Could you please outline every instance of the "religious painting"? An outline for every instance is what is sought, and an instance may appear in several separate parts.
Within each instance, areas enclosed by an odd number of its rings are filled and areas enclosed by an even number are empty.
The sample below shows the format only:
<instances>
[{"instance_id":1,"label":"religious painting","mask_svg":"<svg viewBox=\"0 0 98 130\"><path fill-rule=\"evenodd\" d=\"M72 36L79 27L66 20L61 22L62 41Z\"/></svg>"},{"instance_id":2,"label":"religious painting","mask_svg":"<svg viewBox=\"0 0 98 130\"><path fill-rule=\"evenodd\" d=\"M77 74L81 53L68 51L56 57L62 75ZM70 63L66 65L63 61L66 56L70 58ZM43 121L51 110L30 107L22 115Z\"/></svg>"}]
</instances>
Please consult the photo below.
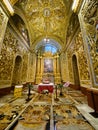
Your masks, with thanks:
<instances>
[{"instance_id":1,"label":"religious painting","mask_svg":"<svg viewBox=\"0 0 98 130\"><path fill-rule=\"evenodd\" d=\"M44 59L44 71L45 73L49 73L53 72L53 59Z\"/></svg>"}]
</instances>

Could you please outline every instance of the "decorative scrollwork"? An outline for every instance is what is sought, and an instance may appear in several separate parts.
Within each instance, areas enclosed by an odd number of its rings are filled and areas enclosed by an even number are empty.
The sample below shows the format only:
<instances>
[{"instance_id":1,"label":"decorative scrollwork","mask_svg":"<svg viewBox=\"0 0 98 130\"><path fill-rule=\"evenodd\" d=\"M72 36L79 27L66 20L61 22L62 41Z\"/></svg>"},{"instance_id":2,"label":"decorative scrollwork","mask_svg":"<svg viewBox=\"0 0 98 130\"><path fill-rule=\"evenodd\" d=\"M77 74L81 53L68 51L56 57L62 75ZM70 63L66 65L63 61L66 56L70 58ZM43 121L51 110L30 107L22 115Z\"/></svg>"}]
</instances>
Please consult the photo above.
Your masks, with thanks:
<instances>
[{"instance_id":1,"label":"decorative scrollwork","mask_svg":"<svg viewBox=\"0 0 98 130\"><path fill-rule=\"evenodd\" d=\"M88 48L89 50L92 63L93 71L94 69L94 74L96 82L97 84L98 82L98 59L97 61L98 57L98 0L87 0L84 4L82 11L82 13L81 11L83 17L85 29L87 34L85 37L86 37L87 45L88 43Z\"/></svg>"}]
</instances>

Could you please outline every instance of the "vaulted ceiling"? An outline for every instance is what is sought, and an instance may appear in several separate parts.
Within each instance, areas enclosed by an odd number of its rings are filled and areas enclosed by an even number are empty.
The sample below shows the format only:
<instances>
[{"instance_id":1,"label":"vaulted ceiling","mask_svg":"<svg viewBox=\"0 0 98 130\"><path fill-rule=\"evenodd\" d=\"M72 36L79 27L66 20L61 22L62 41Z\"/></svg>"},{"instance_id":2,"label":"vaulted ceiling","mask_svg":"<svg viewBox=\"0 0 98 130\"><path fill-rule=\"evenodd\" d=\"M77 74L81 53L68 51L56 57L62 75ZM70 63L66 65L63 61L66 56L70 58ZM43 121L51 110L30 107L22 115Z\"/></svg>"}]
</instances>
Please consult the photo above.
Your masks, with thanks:
<instances>
[{"instance_id":1,"label":"vaulted ceiling","mask_svg":"<svg viewBox=\"0 0 98 130\"><path fill-rule=\"evenodd\" d=\"M69 21L70 16L72 12L71 9L72 4L73 0L11 0L9 1L13 4L12 5L16 4L24 13L27 20L27 22L29 26L30 30L31 40L32 45L35 45L35 43L45 38L48 38L53 39L60 43L63 47L66 42L66 34Z\"/></svg>"}]
</instances>

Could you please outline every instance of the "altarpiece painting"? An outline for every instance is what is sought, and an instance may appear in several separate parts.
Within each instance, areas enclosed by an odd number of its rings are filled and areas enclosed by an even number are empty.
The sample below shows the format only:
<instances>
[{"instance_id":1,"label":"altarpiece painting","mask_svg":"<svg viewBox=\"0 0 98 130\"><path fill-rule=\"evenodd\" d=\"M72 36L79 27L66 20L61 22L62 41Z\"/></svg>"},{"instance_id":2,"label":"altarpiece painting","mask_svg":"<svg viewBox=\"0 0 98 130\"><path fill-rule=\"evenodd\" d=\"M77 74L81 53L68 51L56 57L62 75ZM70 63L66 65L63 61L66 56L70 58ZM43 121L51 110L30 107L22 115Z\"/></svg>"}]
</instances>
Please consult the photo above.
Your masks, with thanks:
<instances>
[{"instance_id":1,"label":"altarpiece painting","mask_svg":"<svg viewBox=\"0 0 98 130\"><path fill-rule=\"evenodd\" d=\"M53 59L47 59L49 58L45 59L44 60L44 73L52 73L53 71Z\"/></svg>"}]
</instances>

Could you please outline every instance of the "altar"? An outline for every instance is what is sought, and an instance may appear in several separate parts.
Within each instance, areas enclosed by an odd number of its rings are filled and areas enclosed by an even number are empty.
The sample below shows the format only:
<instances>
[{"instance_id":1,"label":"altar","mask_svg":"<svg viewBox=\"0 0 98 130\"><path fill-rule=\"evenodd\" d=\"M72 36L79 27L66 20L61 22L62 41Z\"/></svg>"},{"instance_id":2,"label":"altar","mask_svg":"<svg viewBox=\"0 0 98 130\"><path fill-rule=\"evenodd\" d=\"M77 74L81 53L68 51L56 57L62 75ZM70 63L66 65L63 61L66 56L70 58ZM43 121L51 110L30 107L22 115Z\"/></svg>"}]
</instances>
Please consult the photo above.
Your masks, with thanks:
<instances>
[{"instance_id":1,"label":"altar","mask_svg":"<svg viewBox=\"0 0 98 130\"><path fill-rule=\"evenodd\" d=\"M51 93L53 93L54 85L53 83L43 84L45 83L40 83L38 86L38 91L40 94L43 90L47 90Z\"/></svg>"}]
</instances>

